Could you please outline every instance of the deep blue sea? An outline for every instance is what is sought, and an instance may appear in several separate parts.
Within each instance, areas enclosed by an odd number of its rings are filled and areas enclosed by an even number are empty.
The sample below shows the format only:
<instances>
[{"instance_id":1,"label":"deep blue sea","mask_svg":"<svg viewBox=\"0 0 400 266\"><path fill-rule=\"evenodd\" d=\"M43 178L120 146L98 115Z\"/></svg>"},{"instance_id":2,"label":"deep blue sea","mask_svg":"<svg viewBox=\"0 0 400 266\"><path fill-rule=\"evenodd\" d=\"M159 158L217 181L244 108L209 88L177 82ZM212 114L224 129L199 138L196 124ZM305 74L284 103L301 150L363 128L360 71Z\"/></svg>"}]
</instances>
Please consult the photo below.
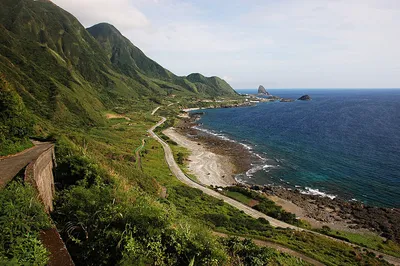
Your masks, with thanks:
<instances>
[{"instance_id":1,"label":"deep blue sea","mask_svg":"<svg viewBox=\"0 0 400 266\"><path fill-rule=\"evenodd\" d=\"M269 184L280 185L299 189L306 193L327 195L332 197L337 196L349 200L357 200L371 205L391 207L400 207L400 89L364 90L323 90L311 89L281 90L269 90L274 95L296 99L305 94L309 94L313 98L310 102L297 101L289 103L261 103L254 107L206 110L200 121L202 128L247 145L260 157L254 160L253 169L237 177L243 181L260 185ZM254 93L256 90L250 92L246 90L239 93Z\"/></svg>"}]
</instances>

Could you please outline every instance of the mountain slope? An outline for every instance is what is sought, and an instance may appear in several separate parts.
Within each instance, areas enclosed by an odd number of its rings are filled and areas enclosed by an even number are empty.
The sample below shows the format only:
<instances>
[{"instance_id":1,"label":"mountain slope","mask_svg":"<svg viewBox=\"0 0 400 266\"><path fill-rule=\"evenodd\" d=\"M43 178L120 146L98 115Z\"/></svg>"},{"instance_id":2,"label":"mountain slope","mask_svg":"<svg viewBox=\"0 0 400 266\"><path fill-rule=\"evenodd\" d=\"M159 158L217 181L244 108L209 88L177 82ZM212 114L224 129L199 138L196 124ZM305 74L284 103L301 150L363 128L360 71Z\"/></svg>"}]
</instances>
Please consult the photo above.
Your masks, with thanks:
<instances>
[{"instance_id":1,"label":"mountain slope","mask_svg":"<svg viewBox=\"0 0 400 266\"><path fill-rule=\"evenodd\" d=\"M0 71L2 78L18 95L22 100L35 125L35 132L43 132L52 127L63 128L75 127L80 128L105 125L104 113L107 109L121 112L151 108L151 101L158 102L167 95L188 96L192 98L208 98L218 96L232 96L237 95L230 86L220 86L216 83L191 82L185 77L176 76L149 58L110 24L101 24L86 30L74 16L49 1L19 0L0 0Z\"/></svg>"},{"instance_id":2,"label":"mountain slope","mask_svg":"<svg viewBox=\"0 0 400 266\"><path fill-rule=\"evenodd\" d=\"M125 37L113 26L107 23L100 23L87 29L103 48L106 52L112 64L122 72L131 77L137 77L138 73L142 73L148 77L152 78L154 82L159 83L160 80L175 84L187 90L207 96L233 96L237 95L230 85L218 77L206 78L200 74L193 74L186 77L179 77L166 69L148 57L129 40ZM200 75L202 78L197 79L192 77L196 75Z\"/></svg>"},{"instance_id":3,"label":"mountain slope","mask_svg":"<svg viewBox=\"0 0 400 266\"><path fill-rule=\"evenodd\" d=\"M141 50L134 45L126 38L112 25L105 23L100 23L87 29L90 34L97 40L106 52L111 62L125 74L132 77L136 76L138 71L150 77L170 80L174 75L165 69L160 65L146 56Z\"/></svg>"},{"instance_id":4,"label":"mountain slope","mask_svg":"<svg viewBox=\"0 0 400 266\"><path fill-rule=\"evenodd\" d=\"M217 96L227 96L232 95L232 87L224 80L218 77L206 77L198 73L193 73L186 77L187 81L188 80L194 84L195 84L198 90L198 92Z\"/></svg>"},{"instance_id":5,"label":"mountain slope","mask_svg":"<svg viewBox=\"0 0 400 266\"><path fill-rule=\"evenodd\" d=\"M0 69L6 79L15 86L29 109L38 116L56 122L69 122L73 124L90 124L102 121L98 111L105 109L108 103L105 99L113 99L108 94L107 89L113 86L112 81L107 75L112 75L114 71L112 66L108 61L105 53L98 44L77 20L71 15L49 2L40 2L24 0L5 0L0 2Z\"/></svg>"}]
</instances>

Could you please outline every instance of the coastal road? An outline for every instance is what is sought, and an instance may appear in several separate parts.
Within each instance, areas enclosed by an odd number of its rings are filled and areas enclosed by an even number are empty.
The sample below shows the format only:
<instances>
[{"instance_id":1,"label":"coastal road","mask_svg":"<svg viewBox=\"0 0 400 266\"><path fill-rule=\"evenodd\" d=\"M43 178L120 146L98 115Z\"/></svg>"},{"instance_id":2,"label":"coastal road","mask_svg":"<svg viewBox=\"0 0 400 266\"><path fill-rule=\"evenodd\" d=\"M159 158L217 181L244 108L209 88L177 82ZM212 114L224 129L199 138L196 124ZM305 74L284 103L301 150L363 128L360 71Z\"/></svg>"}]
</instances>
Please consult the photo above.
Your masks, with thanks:
<instances>
[{"instance_id":1,"label":"coastal road","mask_svg":"<svg viewBox=\"0 0 400 266\"><path fill-rule=\"evenodd\" d=\"M154 132L155 129L166 121L166 117L162 117L162 119L148 131L151 136L155 139L163 146L165 153L165 158L168 165L171 171L180 181L193 188L196 188L200 190L209 195L222 200L227 203L241 210L250 216L254 218L263 218L269 221L270 224L275 227L289 228L297 230L304 230L294 226L278 220L268 216L255 210L250 207L239 202L231 198L225 196L209 188L199 184L193 181L186 176L175 161L170 146L157 135Z\"/></svg>"},{"instance_id":2,"label":"coastal road","mask_svg":"<svg viewBox=\"0 0 400 266\"><path fill-rule=\"evenodd\" d=\"M381 256L388 262L394 265L400 265L400 258L399 258L379 252L378 251L366 248L335 238L312 231L297 227L278 220L262 213L258 211L231 198L225 196L209 188L195 182L186 176L175 161L173 155L172 151L169 145L158 136L154 131L157 127L161 125L168 119L162 116L160 121L150 129L149 128L148 133L162 145L164 149L166 161L172 173L183 183L191 187L196 188L211 196L222 200L228 204L242 211L248 215L256 219L261 218L268 220L271 226L275 227L288 228L300 231L306 231L320 236L325 237L338 242L344 243L353 247L367 250L374 253L379 256ZM156 112L160 108L158 107L153 110L152 114Z\"/></svg>"},{"instance_id":3,"label":"coastal road","mask_svg":"<svg viewBox=\"0 0 400 266\"><path fill-rule=\"evenodd\" d=\"M45 151L53 147L54 144L47 142L34 142L35 146L20 153L0 159L0 189L6 186L6 184L12 180L23 168Z\"/></svg>"}]
</instances>

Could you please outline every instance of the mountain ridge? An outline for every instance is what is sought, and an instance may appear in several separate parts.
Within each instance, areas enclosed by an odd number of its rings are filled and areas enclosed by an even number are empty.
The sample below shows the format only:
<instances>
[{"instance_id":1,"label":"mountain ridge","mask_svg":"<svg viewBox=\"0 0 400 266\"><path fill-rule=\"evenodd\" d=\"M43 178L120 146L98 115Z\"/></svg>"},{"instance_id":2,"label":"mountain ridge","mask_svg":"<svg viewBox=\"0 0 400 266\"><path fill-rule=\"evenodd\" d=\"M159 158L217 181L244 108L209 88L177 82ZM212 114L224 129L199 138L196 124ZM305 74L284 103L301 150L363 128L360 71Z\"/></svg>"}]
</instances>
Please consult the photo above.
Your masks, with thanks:
<instances>
[{"instance_id":1,"label":"mountain ridge","mask_svg":"<svg viewBox=\"0 0 400 266\"><path fill-rule=\"evenodd\" d=\"M197 93L204 93L213 96L221 96L225 95L232 96L237 95L228 83L217 77L206 77L202 75L198 73L193 73L186 77L177 76L147 56L117 29L111 24L103 22L87 28L88 32L97 40L107 53L109 58L113 65L119 69L128 76L135 77L139 72L155 79L159 79L177 84L190 91ZM195 75L201 75L201 79L194 80L189 77Z\"/></svg>"},{"instance_id":2,"label":"mountain ridge","mask_svg":"<svg viewBox=\"0 0 400 266\"><path fill-rule=\"evenodd\" d=\"M122 112L132 106L140 107L157 98L162 98L170 94L184 95L188 97L205 98L220 96L235 96L236 92L229 86L223 83L196 84L183 77L176 76L148 57L128 40L114 27L108 24L107 27L116 29L108 33L100 31L96 38L71 14L49 1L17 0L2 0L0 4L0 70L3 75L3 79L9 82L22 99L26 107L33 115L40 131L52 125L84 127L105 124L105 119L101 114L106 110L118 110ZM107 42L100 42L103 34ZM123 58L127 52L132 58ZM118 48L123 54L117 54Z\"/></svg>"}]
</instances>

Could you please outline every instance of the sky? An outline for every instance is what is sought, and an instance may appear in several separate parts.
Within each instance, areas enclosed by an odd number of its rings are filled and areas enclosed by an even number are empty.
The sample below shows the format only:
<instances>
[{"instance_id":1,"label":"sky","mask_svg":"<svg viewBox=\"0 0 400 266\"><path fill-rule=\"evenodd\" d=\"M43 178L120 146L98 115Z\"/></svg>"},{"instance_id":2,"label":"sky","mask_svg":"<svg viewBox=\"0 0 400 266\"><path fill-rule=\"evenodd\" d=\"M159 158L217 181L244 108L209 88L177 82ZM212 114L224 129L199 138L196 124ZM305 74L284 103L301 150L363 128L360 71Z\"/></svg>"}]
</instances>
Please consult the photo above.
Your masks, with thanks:
<instances>
[{"instance_id":1,"label":"sky","mask_svg":"<svg viewBox=\"0 0 400 266\"><path fill-rule=\"evenodd\" d=\"M51 0L56 4L75 15L86 28L103 21L112 24L151 58L178 75L187 75L197 71L207 76L218 76L223 78L236 89L256 88L261 84L268 88L400 88L400 0L190 0Z\"/></svg>"}]
</instances>

